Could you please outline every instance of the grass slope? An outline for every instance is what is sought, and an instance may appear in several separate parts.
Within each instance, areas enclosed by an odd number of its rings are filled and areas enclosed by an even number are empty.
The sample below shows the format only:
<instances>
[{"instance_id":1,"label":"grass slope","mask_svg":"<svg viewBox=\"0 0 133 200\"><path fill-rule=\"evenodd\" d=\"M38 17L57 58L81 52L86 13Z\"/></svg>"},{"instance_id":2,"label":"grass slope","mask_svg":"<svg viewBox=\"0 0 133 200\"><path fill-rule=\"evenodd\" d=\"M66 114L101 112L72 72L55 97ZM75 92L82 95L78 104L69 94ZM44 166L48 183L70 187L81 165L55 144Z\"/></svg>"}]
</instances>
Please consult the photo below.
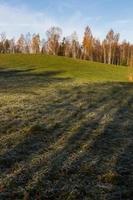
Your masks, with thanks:
<instances>
[{"instance_id":1,"label":"grass slope","mask_svg":"<svg viewBox=\"0 0 133 200\"><path fill-rule=\"evenodd\" d=\"M69 59L71 58L65 58L53 56L32 55L0 55L0 66L6 68L21 70L30 70L34 73L52 72L56 73L52 75L52 76L64 78L71 78L72 80L76 80L82 82L86 82L111 81L118 81L116 82L123 81L128 81L128 69L125 67L118 67L111 65L109 66L104 64L79 60Z\"/></svg>"},{"instance_id":2,"label":"grass slope","mask_svg":"<svg viewBox=\"0 0 133 200\"><path fill-rule=\"evenodd\" d=\"M51 56L31 55L0 55L0 199L26 199L65 200L99 199L97 200L110 199L132 199L133 177L133 107L133 85L127 82L128 78L128 70L124 67L107 66L102 64Z\"/></svg>"}]
</instances>

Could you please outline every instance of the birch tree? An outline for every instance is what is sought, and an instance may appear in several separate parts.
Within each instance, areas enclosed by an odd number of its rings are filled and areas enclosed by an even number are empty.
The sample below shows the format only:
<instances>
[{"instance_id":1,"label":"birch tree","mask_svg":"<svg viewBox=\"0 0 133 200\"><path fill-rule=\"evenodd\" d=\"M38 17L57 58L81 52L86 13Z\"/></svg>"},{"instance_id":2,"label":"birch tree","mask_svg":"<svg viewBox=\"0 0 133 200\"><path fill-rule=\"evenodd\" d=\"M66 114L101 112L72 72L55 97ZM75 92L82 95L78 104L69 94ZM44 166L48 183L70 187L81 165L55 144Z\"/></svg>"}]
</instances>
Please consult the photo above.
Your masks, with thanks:
<instances>
[{"instance_id":1,"label":"birch tree","mask_svg":"<svg viewBox=\"0 0 133 200\"><path fill-rule=\"evenodd\" d=\"M62 30L58 27L54 27L50 28L46 33L47 37L47 51L49 54L56 55L58 54L60 44L59 43L60 38L62 33Z\"/></svg>"}]
</instances>

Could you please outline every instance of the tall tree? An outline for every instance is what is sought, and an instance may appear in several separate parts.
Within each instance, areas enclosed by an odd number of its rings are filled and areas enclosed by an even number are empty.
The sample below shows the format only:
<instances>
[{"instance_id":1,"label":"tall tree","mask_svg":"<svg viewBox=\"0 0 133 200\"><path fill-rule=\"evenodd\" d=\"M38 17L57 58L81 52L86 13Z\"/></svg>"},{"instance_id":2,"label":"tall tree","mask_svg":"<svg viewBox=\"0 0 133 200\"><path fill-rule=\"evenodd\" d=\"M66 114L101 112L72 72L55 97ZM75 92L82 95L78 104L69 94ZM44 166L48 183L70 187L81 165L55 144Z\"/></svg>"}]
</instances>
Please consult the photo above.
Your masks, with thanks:
<instances>
[{"instance_id":1,"label":"tall tree","mask_svg":"<svg viewBox=\"0 0 133 200\"><path fill-rule=\"evenodd\" d=\"M59 42L62 32L62 30L58 27L53 27L49 29L46 33L48 41L47 42L47 52L50 54L54 55L58 55L59 47L60 46Z\"/></svg>"},{"instance_id":2,"label":"tall tree","mask_svg":"<svg viewBox=\"0 0 133 200\"><path fill-rule=\"evenodd\" d=\"M116 48L119 40L119 34L115 34L113 30L111 29L108 33L106 37L106 43L108 52L107 55L107 63L109 64L113 64L115 53Z\"/></svg>"},{"instance_id":3,"label":"tall tree","mask_svg":"<svg viewBox=\"0 0 133 200\"><path fill-rule=\"evenodd\" d=\"M64 56L71 57L72 57L71 44L71 38L70 37L66 37L64 41Z\"/></svg>"},{"instance_id":4,"label":"tall tree","mask_svg":"<svg viewBox=\"0 0 133 200\"><path fill-rule=\"evenodd\" d=\"M4 32L3 31L0 35L0 51L1 53L5 53L6 51L4 44L6 40L6 33Z\"/></svg>"},{"instance_id":5,"label":"tall tree","mask_svg":"<svg viewBox=\"0 0 133 200\"><path fill-rule=\"evenodd\" d=\"M31 45L32 53L36 54L39 53L40 53L40 35L38 34L33 34L32 41L31 40Z\"/></svg>"},{"instance_id":6,"label":"tall tree","mask_svg":"<svg viewBox=\"0 0 133 200\"><path fill-rule=\"evenodd\" d=\"M28 32L25 37L25 49L26 53L30 53L31 51L31 34Z\"/></svg>"},{"instance_id":7,"label":"tall tree","mask_svg":"<svg viewBox=\"0 0 133 200\"><path fill-rule=\"evenodd\" d=\"M102 50L101 43L99 39L94 39L93 42L93 47L94 45L93 50L93 60L98 62L102 62L103 61L102 58Z\"/></svg>"},{"instance_id":8,"label":"tall tree","mask_svg":"<svg viewBox=\"0 0 133 200\"><path fill-rule=\"evenodd\" d=\"M18 39L16 48L18 53L25 53L25 46L26 46L25 42L25 38L23 34L21 34L19 39Z\"/></svg>"},{"instance_id":9,"label":"tall tree","mask_svg":"<svg viewBox=\"0 0 133 200\"><path fill-rule=\"evenodd\" d=\"M79 47L78 37L76 32L74 32L71 36L71 53L73 58L79 58L79 51L80 45Z\"/></svg>"},{"instance_id":10,"label":"tall tree","mask_svg":"<svg viewBox=\"0 0 133 200\"><path fill-rule=\"evenodd\" d=\"M83 49L84 59L93 60L93 36L90 28L87 26L85 30L83 41Z\"/></svg>"}]
</instances>

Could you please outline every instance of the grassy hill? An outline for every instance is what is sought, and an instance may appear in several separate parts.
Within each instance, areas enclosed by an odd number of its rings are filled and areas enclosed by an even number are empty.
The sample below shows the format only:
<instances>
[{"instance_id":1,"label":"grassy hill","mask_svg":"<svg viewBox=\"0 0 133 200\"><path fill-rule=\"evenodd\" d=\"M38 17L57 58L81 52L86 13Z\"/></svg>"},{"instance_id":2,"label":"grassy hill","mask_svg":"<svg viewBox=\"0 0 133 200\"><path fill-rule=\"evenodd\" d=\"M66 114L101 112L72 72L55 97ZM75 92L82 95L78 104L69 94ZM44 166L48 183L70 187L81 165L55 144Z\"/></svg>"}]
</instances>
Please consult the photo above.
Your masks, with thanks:
<instances>
[{"instance_id":1,"label":"grassy hill","mask_svg":"<svg viewBox=\"0 0 133 200\"><path fill-rule=\"evenodd\" d=\"M43 199L47 200L51 199L68 200L96 199L100 200L107 199L131 199L132 195L133 181L132 173L133 157L133 84L128 82L128 69L125 67L119 67L61 57L37 55L0 55L0 199Z\"/></svg>"},{"instance_id":2,"label":"grassy hill","mask_svg":"<svg viewBox=\"0 0 133 200\"><path fill-rule=\"evenodd\" d=\"M1 66L2 68L20 70L29 70L33 73L53 72L52 76L56 77L67 78L74 80L76 80L82 82L86 82L111 81L121 81L123 82L128 81L128 69L125 67L116 66L110 65L100 64L102 63L91 62L79 60L75 60L70 58L51 56L35 55L0 55L0 60Z\"/></svg>"}]
</instances>

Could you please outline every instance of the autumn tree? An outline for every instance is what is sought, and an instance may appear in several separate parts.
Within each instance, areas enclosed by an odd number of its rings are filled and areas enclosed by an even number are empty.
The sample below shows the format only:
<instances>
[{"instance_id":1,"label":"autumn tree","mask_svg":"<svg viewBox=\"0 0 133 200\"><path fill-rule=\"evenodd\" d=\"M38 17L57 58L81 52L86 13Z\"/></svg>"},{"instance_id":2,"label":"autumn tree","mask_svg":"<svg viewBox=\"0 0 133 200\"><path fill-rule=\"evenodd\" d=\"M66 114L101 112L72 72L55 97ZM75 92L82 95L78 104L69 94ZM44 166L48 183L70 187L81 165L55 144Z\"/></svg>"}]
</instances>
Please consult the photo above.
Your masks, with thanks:
<instances>
[{"instance_id":1,"label":"autumn tree","mask_svg":"<svg viewBox=\"0 0 133 200\"><path fill-rule=\"evenodd\" d=\"M10 53L10 40L6 39L3 45L4 49L4 53Z\"/></svg>"},{"instance_id":2,"label":"autumn tree","mask_svg":"<svg viewBox=\"0 0 133 200\"><path fill-rule=\"evenodd\" d=\"M32 53L36 54L40 52L40 35L38 34L34 34L32 38L31 45Z\"/></svg>"},{"instance_id":3,"label":"autumn tree","mask_svg":"<svg viewBox=\"0 0 133 200\"><path fill-rule=\"evenodd\" d=\"M79 58L79 50L80 46L78 41L78 37L76 32L74 32L71 36L71 54L73 58Z\"/></svg>"},{"instance_id":4,"label":"autumn tree","mask_svg":"<svg viewBox=\"0 0 133 200\"><path fill-rule=\"evenodd\" d=\"M129 45L128 48L126 58L127 56L127 65L131 67L133 67L133 45Z\"/></svg>"},{"instance_id":5,"label":"autumn tree","mask_svg":"<svg viewBox=\"0 0 133 200\"><path fill-rule=\"evenodd\" d=\"M60 44L58 54L60 56L67 56L65 55L66 49L66 38L64 36L63 39Z\"/></svg>"},{"instance_id":6,"label":"autumn tree","mask_svg":"<svg viewBox=\"0 0 133 200\"><path fill-rule=\"evenodd\" d=\"M44 53L42 54L47 53L47 43L45 39L42 39L41 42L41 53Z\"/></svg>"},{"instance_id":7,"label":"autumn tree","mask_svg":"<svg viewBox=\"0 0 133 200\"><path fill-rule=\"evenodd\" d=\"M62 32L62 30L58 27L54 27L50 28L46 33L47 37L47 52L50 54L54 55L58 55L59 47L60 46L59 42Z\"/></svg>"},{"instance_id":8,"label":"autumn tree","mask_svg":"<svg viewBox=\"0 0 133 200\"><path fill-rule=\"evenodd\" d=\"M84 59L93 60L93 38L92 34L91 29L87 26L85 30L84 36L83 39L83 49Z\"/></svg>"},{"instance_id":9,"label":"autumn tree","mask_svg":"<svg viewBox=\"0 0 133 200\"><path fill-rule=\"evenodd\" d=\"M23 34L21 34L17 42L16 48L18 53L25 53L25 38Z\"/></svg>"},{"instance_id":10,"label":"autumn tree","mask_svg":"<svg viewBox=\"0 0 133 200\"><path fill-rule=\"evenodd\" d=\"M131 65L129 64L130 60L131 54L130 52L131 48L129 47L131 47L130 43L125 40L124 40L120 46L120 65Z\"/></svg>"},{"instance_id":11,"label":"autumn tree","mask_svg":"<svg viewBox=\"0 0 133 200\"><path fill-rule=\"evenodd\" d=\"M70 37L66 37L63 42L64 42L63 45L64 45L63 48L64 52L64 56L71 57L72 57L71 43L71 38Z\"/></svg>"},{"instance_id":12,"label":"autumn tree","mask_svg":"<svg viewBox=\"0 0 133 200\"><path fill-rule=\"evenodd\" d=\"M4 45L6 40L6 36L5 32L2 32L0 35L0 51L1 53L5 53L6 52L5 47Z\"/></svg>"},{"instance_id":13,"label":"autumn tree","mask_svg":"<svg viewBox=\"0 0 133 200\"><path fill-rule=\"evenodd\" d=\"M57 55L70 57L84 59L93 61L102 62L107 64L111 64L129 66L133 66L133 45L125 40L126 41L120 42L119 41L119 34L114 32L112 29L107 33L106 38L102 41L93 37L91 30L88 25L84 31L83 41L81 45L78 39L76 32L75 32L71 35L68 37L64 37L61 42L61 37L62 31L60 28L56 27L51 27L46 33L47 38L40 38L40 34L34 34L31 36L30 32L25 35L21 34L19 38L16 41L13 37L13 39L9 39L7 38L5 33L4 32L0 34L0 53L46 53L52 55Z\"/></svg>"},{"instance_id":14,"label":"autumn tree","mask_svg":"<svg viewBox=\"0 0 133 200\"><path fill-rule=\"evenodd\" d=\"M10 41L10 53L15 53L15 39L13 37Z\"/></svg>"},{"instance_id":15,"label":"autumn tree","mask_svg":"<svg viewBox=\"0 0 133 200\"><path fill-rule=\"evenodd\" d=\"M109 64L113 64L115 55L116 49L119 39L119 34L115 34L113 30L111 29L108 33L106 37L106 40L104 41L106 45L106 49L107 53L106 51L107 59L107 63Z\"/></svg>"},{"instance_id":16,"label":"autumn tree","mask_svg":"<svg viewBox=\"0 0 133 200\"><path fill-rule=\"evenodd\" d=\"M31 34L28 32L25 37L25 51L26 53L30 53L31 51Z\"/></svg>"},{"instance_id":17,"label":"autumn tree","mask_svg":"<svg viewBox=\"0 0 133 200\"><path fill-rule=\"evenodd\" d=\"M98 62L102 62L103 60L102 48L101 43L99 39L95 39L94 37L93 42L93 60Z\"/></svg>"}]
</instances>

